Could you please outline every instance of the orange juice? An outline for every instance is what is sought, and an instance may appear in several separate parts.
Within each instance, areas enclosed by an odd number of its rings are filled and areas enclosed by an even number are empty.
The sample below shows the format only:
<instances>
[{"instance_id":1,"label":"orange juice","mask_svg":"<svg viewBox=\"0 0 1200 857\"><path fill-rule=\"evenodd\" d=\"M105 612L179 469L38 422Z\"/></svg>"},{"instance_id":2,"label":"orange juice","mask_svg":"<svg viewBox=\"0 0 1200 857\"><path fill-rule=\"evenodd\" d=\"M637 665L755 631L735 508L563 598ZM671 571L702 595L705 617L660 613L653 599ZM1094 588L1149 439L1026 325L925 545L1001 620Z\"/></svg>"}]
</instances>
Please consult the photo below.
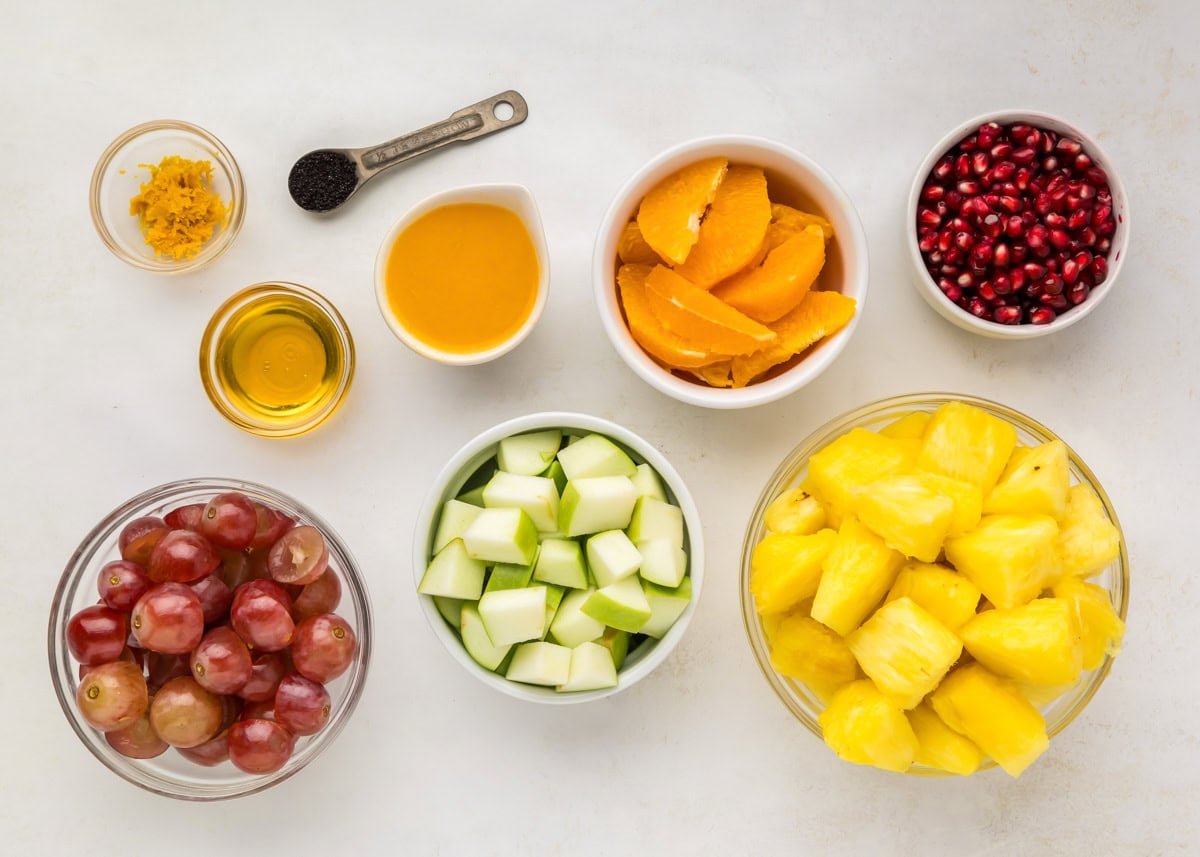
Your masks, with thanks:
<instances>
[{"instance_id":1,"label":"orange juice","mask_svg":"<svg viewBox=\"0 0 1200 857\"><path fill-rule=\"evenodd\" d=\"M465 203L441 206L425 214L403 230L393 244L387 260L385 282L389 308L402 327L433 349L456 354L469 354L487 351L512 339L532 313L537 300L540 270L534 243L521 217L507 208L489 204Z\"/></svg>"}]
</instances>

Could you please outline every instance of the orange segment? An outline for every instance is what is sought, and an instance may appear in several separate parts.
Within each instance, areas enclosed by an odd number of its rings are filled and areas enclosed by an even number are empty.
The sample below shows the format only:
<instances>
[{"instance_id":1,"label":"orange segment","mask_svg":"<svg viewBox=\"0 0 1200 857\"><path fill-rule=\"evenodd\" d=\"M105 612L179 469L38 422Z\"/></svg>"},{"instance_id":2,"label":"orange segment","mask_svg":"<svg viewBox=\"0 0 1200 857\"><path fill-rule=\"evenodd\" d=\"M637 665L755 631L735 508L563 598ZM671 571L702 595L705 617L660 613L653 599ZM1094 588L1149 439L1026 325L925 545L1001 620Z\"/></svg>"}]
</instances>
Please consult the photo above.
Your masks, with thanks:
<instances>
[{"instance_id":1,"label":"orange segment","mask_svg":"<svg viewBox=\"0 0 1200 857\"><path fill-rule=\"evenodd\" d=\"M803 231L803 229L795 226L776 222L772 222L767 228L764 243L764 247L768 253L788 240Z\"/></svg>"},{"instance_id":2,"label":"orange segment","mask_svg":"<svg viewBox=\"0 0 1200 857\"><path fill-rule=\"evenodd\" d=\"M806 212L781 204L776 203L771 206L773 222L796 229L803 229L810 225L816 225L820 227L827 242L834 236L834 231L830 222L822 216Z\"/></svg>"},{"instance_id":3,"label":"orange segment","mask_svg":"<svg viewBox=\"0 0 1200 857\"><path fill-rule=\"evenodd\" d=\"M678 266L678 273L700 288L707 289L742 269L751 261L761 246L771 217L771 206L768 196L766 178L761 169L744 166L732 166L728 171L724 181L719 186L708 213L700 227L699 238L684 263Z\"/></svg>"},{"instance_id":4,"label":"orange segment","mask_svg":"<svg viewBox=\"0 0 1200 857\"><path fill-rule=\"evenodd\" d=\"M662 260L644 239L636 220L631 220L624 228L618 242L617 253L621 263L653 265L659 264Z\"/></svg>"},{"instance_id":5,"label":"orange segment","mask_svg":"<svg viewBox=\"0 0 1200 857\"><path fill-rule=\"evenodd\" d=\"M711 294L758 321L769 322L777 320L795 308L806 295L822 269L825 259L823 234L818 226L811 225L769 253L761 266L744 272L718 285Z\"/></svg>"},{"instance_id":6,"label":"orange segment","mask_svg":"<svg viewBox=\"0 0 1200 857\"><path fill-rule=\"evenodd\" d=\"M683 263L699 237L701 218L713 199L726 174L728 163L727 158L717 157L693 163L668 176L652 188L642 200L636 219L645 241L663 259L673 264Z\"/></svg>"},{"instance_id":7,"label":"orange segment","mask_svg":"<svg viewBox=\"0 0 1200 857\"><path fill-rule=\"evenodd\" d=\"M835 292L818 291L808 293L795 309L772 324L771 328L778 334L777 340L759 351L733 359L733 379L735 387L742 387L772 367L787 360L840 329L852 319L856 310L856 301Z\"/></svg>"},{"instance_id":8,"label":"orange segment","mask_svg":"<svg viewBox=\"0 0 1200 857\"><path fill-rule=\"evenodd\" d=\"M624 265L618 270L617 280L622 304L631 334L640 347L657 360L672 367L683 368L695 368L710 363L721 355L713 355L693 346L666 330L659 322L651 310L647 301L645 281L651 270L650 265Z\"/></svg>"},{"instance_id":9,"label":"orange segment","mask_svg":"<svg viewBox=\"0 0 1200 857\"><path fill-rule=\"evenodd\" d=\"M732 386L733 382L731 377L732 361L727 359L691 370L691 374L713 387L723 388Z\"/></svg>"},{"instance_id":10,"label":"orange segment","mask_svg":"<svg viewBox=\"0 0 1200 857\"><path fill-rule=\"evenodd\" d=\"M646 280L646 293L650 309L668 331L705 349L727 355L750 354L777 338L774 332L697 287L670 269L660 265L652 269Z\"/></svg>"}]
</instances>

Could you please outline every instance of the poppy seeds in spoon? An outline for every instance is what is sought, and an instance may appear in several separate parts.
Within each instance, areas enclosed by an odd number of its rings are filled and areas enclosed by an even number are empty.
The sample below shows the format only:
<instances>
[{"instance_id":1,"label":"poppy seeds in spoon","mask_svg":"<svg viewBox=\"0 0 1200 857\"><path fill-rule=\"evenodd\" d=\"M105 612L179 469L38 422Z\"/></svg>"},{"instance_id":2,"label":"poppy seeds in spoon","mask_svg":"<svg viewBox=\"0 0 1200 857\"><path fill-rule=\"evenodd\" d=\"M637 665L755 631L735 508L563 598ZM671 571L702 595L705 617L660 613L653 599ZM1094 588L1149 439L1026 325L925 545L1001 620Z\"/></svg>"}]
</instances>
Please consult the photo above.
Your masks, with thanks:
<instances>
[{"instance_id":1,"label":"poppy seeds in spoon","mask_svg":"<svg viewBox=\"0 0 1200 857\"><path fill-rule=\"evenodd\" d=\"M329 211L341 205L353 192L358 184L357 167L353 160L340 152L329 150L317 150L304 155L293 165L288 178L288 190L294 201L303 209L316 212Z\"/></svg>"}]
</instances>

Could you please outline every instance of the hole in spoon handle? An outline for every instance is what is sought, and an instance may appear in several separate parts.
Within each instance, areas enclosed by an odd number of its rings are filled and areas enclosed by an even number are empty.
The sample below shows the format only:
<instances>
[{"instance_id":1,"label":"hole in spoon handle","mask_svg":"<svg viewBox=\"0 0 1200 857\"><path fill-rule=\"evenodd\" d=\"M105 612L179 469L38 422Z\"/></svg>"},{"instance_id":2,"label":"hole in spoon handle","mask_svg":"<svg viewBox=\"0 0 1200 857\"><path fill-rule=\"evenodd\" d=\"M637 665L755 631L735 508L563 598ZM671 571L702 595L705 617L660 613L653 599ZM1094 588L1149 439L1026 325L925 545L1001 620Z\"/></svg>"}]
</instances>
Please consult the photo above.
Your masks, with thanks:
<instances>
[{"instance_id":1,"label":"hole in spoon handle","mask_svg":"<svg viewBox=\"0 0 1200 857\"><path fill-rule=\"evenodd\" d=\"M361 157L364 168L372 172L403 162L452 143L476 139L520 124L528 117L528 107L523 97L514 90L508 90L459 110L446 119L389 141L364 152ZM503 108L506 104L511 110L511 115ZM505 114L504 120L498 117Z\"/></svg>"}]
</instances>

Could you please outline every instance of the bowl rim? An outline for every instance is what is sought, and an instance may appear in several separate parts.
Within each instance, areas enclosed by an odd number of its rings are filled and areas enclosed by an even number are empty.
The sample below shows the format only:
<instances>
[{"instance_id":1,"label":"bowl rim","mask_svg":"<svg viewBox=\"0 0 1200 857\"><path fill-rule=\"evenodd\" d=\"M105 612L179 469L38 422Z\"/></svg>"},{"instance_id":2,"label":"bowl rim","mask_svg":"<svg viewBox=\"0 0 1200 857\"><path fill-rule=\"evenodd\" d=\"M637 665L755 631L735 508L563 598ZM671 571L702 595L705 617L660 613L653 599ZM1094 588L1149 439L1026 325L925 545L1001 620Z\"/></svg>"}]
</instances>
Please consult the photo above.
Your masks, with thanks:
<instances>
[{"instance_id":1,"label":"bowl rim","mask_svg":"<svg viewBox=\"0 0 1200 857\"><path fill-rule=\"evenodd\" d=\"M380 314L394 336L416 354L436 362L456 366L478 365L492 361L512 351L530 335L540 319L547 302L550 284L549 254L542 219L534 195L526 186L515 183L481 183L454 187L431 194L413 205L389 228L377 251L373 275L376 300ZM419 218L439 207L461 203L478 203L505 208L517 216L528 231L539 266L537 293L532 310L519 329L502 343L484 351L465 353L448 352L428 345L404 327L391 311L387 293L387 265L391 250L401 233Z\"/></svg>"},{"instance_id":2,"label":"bowl rim","mask_svg":"<svg viewBox=\"0 0 1200 857\"><path fill-rule=\"evenodd\" d=\"M202 335L199 353L199 370L204 391L218 413L234 426L256 436L271 438L286 438L302 435L320 426L339 410L353 383L356 365L355 345L349 326L334 304L317 291L301 284L280 280L271 280L248 285L223 301L211 316ZM287 294L304 300L327 317L342 340L345 357L337 391L326 407L317 415L284 427L266 426L254 421L227 402L220 392L214 377L214 364L218 357L217 340L233 313L257 299L272 294Z\"/></svg>"},{"instance_id":3,"label":"bowl rim","mask_svg":"<svg viewBox=\"0 0 1200 857\"><path fill-rule=\"evenodd\" d=\"M365 579L352 553L331 525L309 507L281 491L259 483L226 477L198 477L167 482L146 490L119 505L90 530L71 555L55 588L47 628L47 650L52 683L64 716L85 747L105 767L129 783L155 794L194 803L225 800L258 793L294 776L314 760L337 738L357 707L368 675L373 644L373 616ZM311 738L305 749L310 751L298 764L285 766L274 773L257 776L247 774L244 782L217 788L175 786L142 771L139 760L102 752L99 745L105 743L103 735L86 724L75 708L74 693L69 686L75 667L64 637L71 609L63 598L86 583L86 576L97 569L101 546L148 504L168 502L173 498L199 491L217 493L230 490L242 491L295 509L306 522L320 529L338 565L344 585L355 609L358 656L346 674L349 678L343 698L322 731Z\"/></svg>"},{"instance_id":4,"label":"bowl rim","mask_svg":"<svg viewBox=\"0 0 1200 857\"><path fill-rule=\"evenodd\" d=\"M909 189L904 218L905 240L913 281L920 294L939 315L962 329L994 339L1023 340L1042 337L1072 326L1090 314L1112 290L1127 257L1131 220L1128 194L1112 159L1096 139L1076 124L1056 114L1030 109L1010 108L986 112L960 123L941 137L919 164ZM1002 325L978 319L946 299L926 269L918 245L915 226L920 192L936 161L951 147L980 125L993 121L1001 124L1022 121L1061 133L1067 133L1079 140L1095 163L1106 172L1113 198L1114 215L1118 223L1108 255L1109 269L1105 282L1093 289L1087 300L1061 314L1047 325Z\"/></svg>"},{"instance_id":5,"label":"bowl rim","mask_svg":"<svg viewBox=\"0 0 1200 857\"><path fill-rule=\"evenodd\" d=\"M867 237L859 215L848 194L827 170L810 157L785 144L759 136L743 134L719 134L688 139L659 152L626 179L612 199L600 223L594 245L592 263L592 286L601 321L611 345L628 367L646 383L670 397L692 405L715 409L739 409L763 405L784 398L810 383L835 362L853 336L864 310L869 288L869 251ZM858 276L847 276L840 292L858 301L855 315L847 325L821 343L821 348L773 378L736 389L709 388L680 379L651 359L633 340L615 299L615 284L606 274L607 265L614 259L625 212L632 207L635 188L675 159L702 149L732 145L760 150L790 162L794 168L807 173L803 182L792 179L800 188L815 183L837 202L838 212L851 227L838 235L844 257L855 264Z\"/></svg>"},{"instance_id":6,"label":"bowl rim","mask_svg":"<svg viewBox=\"0 0 1200 857\"><path fill-rule=\"evenodd\" d=\"M448 460L434 480L417 517L413 536L413 590L428 624L451 657L479 681L511 697L535 703L565 705L589 702L612 696L633 686L655 670L676 648L686 632L702 595L704 572L703 532L698 509L681 476L662 453L638 434L610 420L578 412L544 411L508 419L476 435ZM615 688L559 694L554 689L516 683L482 667L473 660L437 610L432 597L415 592L428 562L428 549L434 534L435 522L444 502L453 497L461 486L490 455L490 450L506 437L547 428L576 429L604 434L628 449L655 469L683 514L688 541L689 575L692 579L692 597L684 612L661 640L642 642L636 663L623 665Z\"/></svg>"},{"instance_id":7,"label":"bowl rim","mask_svg":"<svg viewBox=\"0 0 1200 857\"><path fill-rule=\"evenodd\" d=\"M1125 534L1111 500L1095 473L1060 435L1021 411L990 399L961 393L926 392L894 396L873 401L835 417L811 432L784 457L769 478L758 498L745 530L740 560L739 595L744 629L757 666L778 699L814 736L823 741L822 731L816 716L827 706L813 704L811 700L797 701L794 695L786 692L784 679L771 668L768 648L749 588L752 552L765 528L762 522L766 506L795 480L812 454L824 445L871 418L878 418L956 401L982 408L1036 437L1061 440L1067 448L1070 466L1081 475L1080 484L1086 484L1096 492L1106 513L1120 534L1114 587L1105 590L1116 597L1116 611L1123 622L1127 619L1130 585L1130 564ZM1093 698L1111 671L1114 656L1107 653L1101 665L1081 677L1078 695L1054 724L1047 724L1047 737L1052 740L1078 718ZM921 776L954 776L938 769L915 766L906 774ZM975 773L996 767L996 763L988 758Z\"/></svg>"},{"instance_id":8,"label":"bowl rim","mask_svg":"<svg viewBox=\"0 0 1200 857\"><path fill-rule=\"evenodd\" d=\"M196 271L212 262L227 250L240 231L245 215L247 196L243 178L236 160L226 145L216 136L200 126L179 119L157 119L138 124L119 135L103 151L94 168L89 186L89 208L94 227L105 246L117 257L133 267L159 274L174 275ZM216 152L230 182L229 215L219 234L202 247L196 255L182 260L164 260L134 256L123 249L110 232L105 218L100 194L105 174L112 161L125 146L145 134L162 130L176 130L195 136Z\"/></svg>"}]
</instances>

